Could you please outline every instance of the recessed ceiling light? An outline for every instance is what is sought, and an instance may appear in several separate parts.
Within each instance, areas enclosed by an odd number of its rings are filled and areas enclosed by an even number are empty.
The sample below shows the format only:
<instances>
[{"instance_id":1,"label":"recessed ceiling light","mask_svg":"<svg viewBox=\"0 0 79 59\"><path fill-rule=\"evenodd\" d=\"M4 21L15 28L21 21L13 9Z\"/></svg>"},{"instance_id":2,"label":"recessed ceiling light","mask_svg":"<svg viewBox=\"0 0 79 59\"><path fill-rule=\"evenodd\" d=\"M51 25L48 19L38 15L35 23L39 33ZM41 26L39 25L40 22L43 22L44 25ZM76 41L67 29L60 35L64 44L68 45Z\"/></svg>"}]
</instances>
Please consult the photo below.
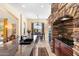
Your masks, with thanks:
<instances>
[{"instance_id":1,"label":"recessed ceiling light","mask_svg":"<svg viewBox=\"0 0 79 59\"><path fill-rule=\"evenodd\" d=\"M42 8L44 8L44 5L39 6Z\"/></svg>"},{"instance_id":2,"label":"recessed ceiling light","mask_svg":"<svg viewBox=\"0 0 79 59\"><path fill-rule=\"evenodd\" d=\"M23 5L21 6L24 8L27 6Z\"/></svg>"}]
</instances>

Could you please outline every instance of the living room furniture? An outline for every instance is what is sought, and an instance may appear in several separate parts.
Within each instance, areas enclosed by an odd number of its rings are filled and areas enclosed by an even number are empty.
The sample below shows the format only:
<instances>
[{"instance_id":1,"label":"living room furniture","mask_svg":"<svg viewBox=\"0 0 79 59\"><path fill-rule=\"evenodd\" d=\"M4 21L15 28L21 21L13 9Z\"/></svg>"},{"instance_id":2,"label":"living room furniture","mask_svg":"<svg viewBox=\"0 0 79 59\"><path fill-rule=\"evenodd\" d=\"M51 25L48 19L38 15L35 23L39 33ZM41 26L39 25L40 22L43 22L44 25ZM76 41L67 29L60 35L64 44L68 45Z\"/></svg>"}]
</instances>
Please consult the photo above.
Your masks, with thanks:
<instances>
[{"instance_id":1,"label":"living room furniture","mask_svg":"<svg viewBox=\"0 0 79 59\"><path fill-rule=\"evenodd\" d=\"M33 42L33 38L30 38L26 36L21 36L20 45L24 45L31 44Z\"/></svg>"}]
</instances>

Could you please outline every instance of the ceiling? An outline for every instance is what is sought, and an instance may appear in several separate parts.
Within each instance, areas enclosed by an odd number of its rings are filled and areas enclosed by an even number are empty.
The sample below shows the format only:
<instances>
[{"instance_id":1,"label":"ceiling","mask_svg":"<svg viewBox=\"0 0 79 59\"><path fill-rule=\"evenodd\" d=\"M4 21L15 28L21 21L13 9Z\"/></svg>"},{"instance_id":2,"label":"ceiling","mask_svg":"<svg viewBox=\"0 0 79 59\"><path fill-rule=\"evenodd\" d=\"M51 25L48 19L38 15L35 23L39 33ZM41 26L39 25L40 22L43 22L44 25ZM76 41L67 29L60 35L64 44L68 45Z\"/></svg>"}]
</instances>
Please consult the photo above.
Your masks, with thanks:
<instances>
[{"instance_id":1,"label":"ceiling","mask_svg":"<svg viewBox=\"0 0 79 59\"><path fill-rule=\"evenodd\" d=\"M10 7L11 6L16 10L22 14L22 16L23 16L27 18L31 18L36 19L34 18L41 19L47 19L49 16L51 12L51 5L48 3L9 3Z\"/></svg>"}]
</instances>

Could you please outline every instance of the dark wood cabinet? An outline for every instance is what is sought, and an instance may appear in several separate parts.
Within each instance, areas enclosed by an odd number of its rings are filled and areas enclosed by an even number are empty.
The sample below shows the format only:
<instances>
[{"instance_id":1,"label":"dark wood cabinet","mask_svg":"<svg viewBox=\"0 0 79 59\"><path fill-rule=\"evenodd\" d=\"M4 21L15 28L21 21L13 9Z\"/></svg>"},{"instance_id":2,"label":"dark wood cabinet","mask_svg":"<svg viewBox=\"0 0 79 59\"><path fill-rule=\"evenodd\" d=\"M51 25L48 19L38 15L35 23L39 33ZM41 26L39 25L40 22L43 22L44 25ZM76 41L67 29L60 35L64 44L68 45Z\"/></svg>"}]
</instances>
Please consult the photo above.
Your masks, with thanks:
<instances>
[{"instance_id":1,"label":"dark wood cabinet","mask_svg":"<svg viewBox=\"0 0 79 59\"><path fill-rule=\"evenodd\" d=\"M55 48L55 54L59 56L73 56L73 51L72 47L71 47L64 43L56 39L55 40L55 45L54 50Z\"/></svg>"}]
</instances>

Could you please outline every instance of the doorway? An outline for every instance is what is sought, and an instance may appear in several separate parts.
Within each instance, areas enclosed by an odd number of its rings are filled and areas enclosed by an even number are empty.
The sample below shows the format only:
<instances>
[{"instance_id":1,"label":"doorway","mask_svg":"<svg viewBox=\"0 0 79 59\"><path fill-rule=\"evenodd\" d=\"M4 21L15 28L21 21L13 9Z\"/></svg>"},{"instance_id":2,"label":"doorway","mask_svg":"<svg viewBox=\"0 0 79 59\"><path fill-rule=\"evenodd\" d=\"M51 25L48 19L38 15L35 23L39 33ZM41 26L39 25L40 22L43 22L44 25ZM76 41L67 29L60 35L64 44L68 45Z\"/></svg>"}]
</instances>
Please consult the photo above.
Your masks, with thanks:
<instances>
[{"instance_id":1,"label":"doorway","mask_svg":"<svg viewBox=\"0 0 79 59\"><path fill-rule=\"evenodd\" d=\"M44 23L36 22L34 23L32 23L32 37L34 38L35 34L36 35L38 39L39 36L41 41L45 39L44 27Z\"/></svg>"}]
</instances>

